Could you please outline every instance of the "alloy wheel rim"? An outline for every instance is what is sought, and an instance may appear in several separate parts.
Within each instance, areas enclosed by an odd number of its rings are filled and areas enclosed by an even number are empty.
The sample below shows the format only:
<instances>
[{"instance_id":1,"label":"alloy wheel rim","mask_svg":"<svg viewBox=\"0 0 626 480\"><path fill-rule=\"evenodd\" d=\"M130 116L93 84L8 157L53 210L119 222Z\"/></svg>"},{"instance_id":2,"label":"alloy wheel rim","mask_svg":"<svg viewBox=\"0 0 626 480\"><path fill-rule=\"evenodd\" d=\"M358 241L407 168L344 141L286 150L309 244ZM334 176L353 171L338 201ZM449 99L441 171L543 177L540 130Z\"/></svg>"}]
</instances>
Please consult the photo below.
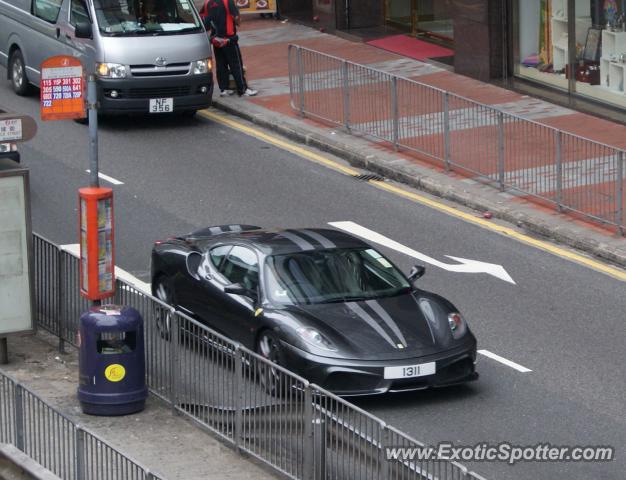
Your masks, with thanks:
<instances>
[{"instance_id":1,"label":"alloy wheel rim","mask_svg":"<svg viewBox=\"0 0 626 480\"><path fill-rule=\"evenodd\" d=\"M272 339L265 335L261 338L260 345L260 352L263 357L275 363L277 363L276 347Z\"/></svg>"},{"instance_id":2,"label":"alloy wheel rim","mask_svg":"<svg viewBox=\"0 0 626 480\"><path fill-rule=\"evenodd\" d=\"M277 387L280 381L278 369L266 364L261 364L261 381L265 388L273 392ZM263 358L279 365L275 342L270 337L263 335L259 342L259 352Z\"/></svg>"},{"instance_id":3,"label":"alloy wheel rim","mask_svg":"<svg viewBox=\"0 0 626 480\"><path fill-rule=\"evenodd\" d=\"M15 86L19 88L22 86L23 80L23 67L19 57L16 57L15 62L14 60L12 71L12 75L13 81Z\"/></svg>"},{"instance_id":4,"label":"alloy wheel rim","mask_svg":"<svg viewBox=\"0 0 626 480\"><path fill-rule=\"evenodd\" d=\"M170 305L170 298L169 292L166 286L162 282L158 282L156 290L156 297L164 303ZM170 332L170 313L165 311L163 316L159 315L157 318L157 327L165 332Z\"/></svg>"}]
</instances>

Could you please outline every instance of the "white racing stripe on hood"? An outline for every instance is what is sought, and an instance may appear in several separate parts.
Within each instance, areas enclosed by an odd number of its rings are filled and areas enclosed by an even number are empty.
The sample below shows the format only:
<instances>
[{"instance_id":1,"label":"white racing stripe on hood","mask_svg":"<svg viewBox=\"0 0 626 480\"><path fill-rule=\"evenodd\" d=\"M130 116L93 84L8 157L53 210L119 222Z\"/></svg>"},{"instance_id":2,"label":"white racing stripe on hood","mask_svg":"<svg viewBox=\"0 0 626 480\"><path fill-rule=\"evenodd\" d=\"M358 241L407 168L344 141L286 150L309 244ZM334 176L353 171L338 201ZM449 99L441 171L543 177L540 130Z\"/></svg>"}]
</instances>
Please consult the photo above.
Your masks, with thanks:
<instances>
[{"instance_id":1,"label":"white racing stripe on hood","mask_svg":"<svg viewBox=\"0 0 626 480\"><path fill-rule=\"evenodd\" d=\"M374 300L369 300L365 302L372 310L376 312L387 325L394 333L398 338L403 346L407 348L407 342L401 331L397 325L390 316L379 303L378 301Z\"/></svg>"},{"instance_id":2,"label":"white racing stripe on hood","mask_svg":"<svg viewBox=\"0 0 626 480\"><path fill-rule=\"evenodd\" d=\"M314 246L309 242L303 238L295 234L290 232L282 231L277 235L288 239L294 243L302 250L315 250Z\"/></svg>"},{"instance_id":3,"label":"white racing stripe on hood","mask_svg":"<svg viewBox=\"0 0 626 480\"><path fill-rule=\"evenodd\" d=\"M397 348L397 345L378 323L365 311L361 307L355 303L346 303L346 306L352 310L355 313L371 327L382 337L390 344L395 348Z\"/></svg>"},{"instance_id":4,"label":"white racing stripe on hood","mask_svg":"<svg viewBox=\"0 0 626 480\"><path fill-rule=\"evenodd\" d=\"M336 244L325 237L316 232L308 230L301 230L300 233L304 234L314 239L320 243L323 247L329 249L336 248Z\"/></svg>"}]
</instances>

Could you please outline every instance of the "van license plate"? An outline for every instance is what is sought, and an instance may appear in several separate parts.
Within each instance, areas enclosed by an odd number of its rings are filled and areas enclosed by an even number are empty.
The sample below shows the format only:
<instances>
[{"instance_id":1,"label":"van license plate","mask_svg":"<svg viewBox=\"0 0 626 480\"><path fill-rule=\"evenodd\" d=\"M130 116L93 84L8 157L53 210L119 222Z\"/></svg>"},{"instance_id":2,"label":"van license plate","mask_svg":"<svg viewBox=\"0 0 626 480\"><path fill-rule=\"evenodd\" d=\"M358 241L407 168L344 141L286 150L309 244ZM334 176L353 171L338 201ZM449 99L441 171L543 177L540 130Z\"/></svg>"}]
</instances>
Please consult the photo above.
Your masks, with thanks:
<instances>
[{"instance_id":1,"label":"van license plate","mask_svg":"<svg viewBox=\"0 0 626 480\"><path fill-rule=\"evenodd\" d=\"M154 99L149 99L149 113L166 113L173 112L173 98L158 98Z\"/></svg>"},{"instance_id":2,"label":"van license plate","mask_svg":"<svg viewBox=\"0 0 626 480\"><path fill-rule=\"evenodd\" d=\"M385 367L384 372L384 379L393 379L408 378L432 375L436 373L436 362L429 362L429 363L407 366L389 367Z\"/></svg>"}]
</instances>

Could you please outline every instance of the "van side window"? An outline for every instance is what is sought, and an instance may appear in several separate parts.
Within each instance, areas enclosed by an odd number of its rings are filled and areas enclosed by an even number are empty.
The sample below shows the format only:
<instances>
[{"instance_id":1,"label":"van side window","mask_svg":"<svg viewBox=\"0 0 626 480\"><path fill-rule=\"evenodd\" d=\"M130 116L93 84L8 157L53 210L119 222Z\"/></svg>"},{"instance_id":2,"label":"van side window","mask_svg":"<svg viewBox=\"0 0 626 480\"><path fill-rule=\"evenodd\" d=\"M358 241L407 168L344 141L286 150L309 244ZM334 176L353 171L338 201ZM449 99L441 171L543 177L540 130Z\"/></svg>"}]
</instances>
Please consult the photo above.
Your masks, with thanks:
<instances>
[{"instance_id":1,"label":"van side window","mask_svg":"<svg viewBox=\"0 0 626 480\"><path fill-rule=\"evenodd\" d=\"M52 23L56 23L63 0L33 0L33 11L34 15L46 21Z\"/></svg>"},{"instance_id":2,"label":"van side window","mask_svg":"<svg viewBox=\"0 0 626 480\"><path fill-rule=\"evenodd\" d=\"M75 27L78 23L89 23L90 19L83 0L71 0L70 19L70 24Z\"/></svg>"}]
</instances>

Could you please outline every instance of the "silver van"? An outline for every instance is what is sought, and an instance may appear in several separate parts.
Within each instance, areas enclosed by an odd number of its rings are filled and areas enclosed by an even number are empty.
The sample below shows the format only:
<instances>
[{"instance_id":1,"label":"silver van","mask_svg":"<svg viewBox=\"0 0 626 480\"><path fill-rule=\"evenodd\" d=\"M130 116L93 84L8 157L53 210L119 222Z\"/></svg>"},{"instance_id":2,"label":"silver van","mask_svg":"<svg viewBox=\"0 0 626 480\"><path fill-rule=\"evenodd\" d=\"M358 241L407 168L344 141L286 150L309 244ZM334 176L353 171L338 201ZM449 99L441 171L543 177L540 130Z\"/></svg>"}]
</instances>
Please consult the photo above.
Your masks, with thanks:
<instances>
[{"instance_id":1,"label":"silver van","mask_svg":"<svg viewBox=\"0 0 626 480\"><path fill-rule=\"evenodd\" d=\"M180 112L191 113L210 106L213 88L211 50L206 32L192 0L0 0L0 63L7 68L7 76L17 94L24 96L32 85L39 85L41 62L51 56L64 54L79 57L88 73L95 73L97 77L100 112L107 114Z\"/></svg>"}]
</instances>

